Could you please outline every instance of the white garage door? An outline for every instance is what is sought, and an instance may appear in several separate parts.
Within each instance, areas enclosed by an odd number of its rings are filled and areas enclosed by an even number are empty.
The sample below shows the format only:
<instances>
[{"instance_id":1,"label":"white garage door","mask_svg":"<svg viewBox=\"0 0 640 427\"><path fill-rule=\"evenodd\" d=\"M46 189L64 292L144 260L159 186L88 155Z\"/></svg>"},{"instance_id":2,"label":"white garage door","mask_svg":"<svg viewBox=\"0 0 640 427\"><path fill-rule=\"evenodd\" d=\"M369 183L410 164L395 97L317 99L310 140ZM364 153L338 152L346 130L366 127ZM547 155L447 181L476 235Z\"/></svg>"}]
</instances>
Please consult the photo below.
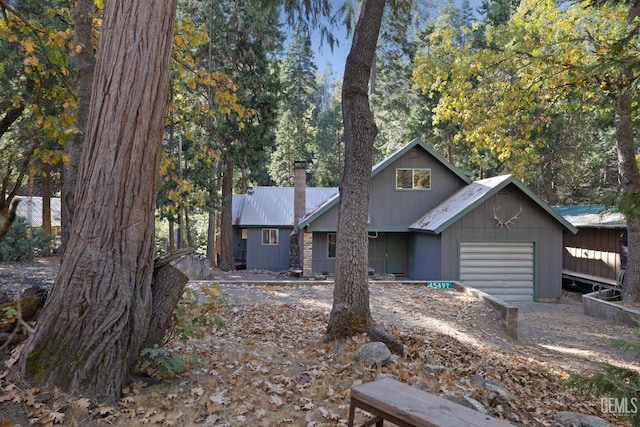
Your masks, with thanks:
<instances>
[{"instance_id":1,"label":"white garage door","mask_svg":"<svg viewBox=\"0 0 640 427\"><path fill-rule=\"evenodd\" d=\"M467 285L483 291L507 301L533 301L534 274L534 250L533 243L513 243L461 242L460 247L460 281Z\"/></svg>"}]
</instances>

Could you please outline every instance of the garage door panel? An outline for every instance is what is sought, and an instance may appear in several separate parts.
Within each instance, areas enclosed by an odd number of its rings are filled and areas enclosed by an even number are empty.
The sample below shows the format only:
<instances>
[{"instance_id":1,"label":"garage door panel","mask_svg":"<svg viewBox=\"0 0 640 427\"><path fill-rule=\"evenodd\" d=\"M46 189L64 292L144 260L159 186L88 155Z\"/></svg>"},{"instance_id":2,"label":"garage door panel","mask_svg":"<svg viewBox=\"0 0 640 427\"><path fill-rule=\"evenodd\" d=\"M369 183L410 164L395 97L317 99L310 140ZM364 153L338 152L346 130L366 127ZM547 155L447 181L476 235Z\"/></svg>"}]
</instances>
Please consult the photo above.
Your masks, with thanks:
<instances>
[{"instance_id":1,"label":"garage door panel","mask_svg":"<svg viewBox=\"0 0 640 427\"><path fill-rule=\"evenodd\" d=\"M461 242L460 247L460 280L466 284L507 301L533 301L534 271L534 250L533 243L511 243Z\"/></svg>"}]
</instances>

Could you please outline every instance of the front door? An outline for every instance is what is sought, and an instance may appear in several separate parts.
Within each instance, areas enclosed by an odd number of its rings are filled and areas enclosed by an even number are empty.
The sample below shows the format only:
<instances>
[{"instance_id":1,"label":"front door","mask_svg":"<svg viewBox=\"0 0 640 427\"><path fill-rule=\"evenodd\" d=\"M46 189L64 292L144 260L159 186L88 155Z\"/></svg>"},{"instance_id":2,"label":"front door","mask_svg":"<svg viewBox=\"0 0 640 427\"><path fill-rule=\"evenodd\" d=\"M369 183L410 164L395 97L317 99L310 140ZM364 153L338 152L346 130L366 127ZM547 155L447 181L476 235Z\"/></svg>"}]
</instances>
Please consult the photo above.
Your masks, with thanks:
<instances>
[{"instance_id":1,"label":"front door","mask_svg":"<svg viewBox=\"0 0 640 427\"><path fill-rule=\"evenodd\" d=\"M391 234L387 234L385 242L385 273L405 275L407 274L408 254L407 240L405 234L396 233Z\"/></svg>"}]
</instances>

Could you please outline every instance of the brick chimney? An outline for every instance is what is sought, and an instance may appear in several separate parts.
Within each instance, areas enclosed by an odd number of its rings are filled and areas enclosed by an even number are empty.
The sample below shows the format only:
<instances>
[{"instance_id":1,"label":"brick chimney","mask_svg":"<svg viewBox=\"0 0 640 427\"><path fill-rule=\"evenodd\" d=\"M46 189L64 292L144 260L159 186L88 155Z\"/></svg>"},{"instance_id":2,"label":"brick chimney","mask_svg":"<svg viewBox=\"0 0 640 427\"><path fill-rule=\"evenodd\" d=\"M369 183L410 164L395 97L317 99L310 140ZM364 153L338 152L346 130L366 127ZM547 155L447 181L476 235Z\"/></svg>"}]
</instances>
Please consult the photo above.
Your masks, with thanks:
<instances>
[{"instance_id":1,"label":"brick chimney","mask_svg":"<svg viewBox=\"0 0 640 427\"><path fill-rule=\"evenodd\" d=\"M303 251L301 234L298 226L299 222L306 214L306 161L294 161L294 229L291 235L290 242L290 268L293 270L302 270L302 261Z\"/></svg>"}]
</instances>

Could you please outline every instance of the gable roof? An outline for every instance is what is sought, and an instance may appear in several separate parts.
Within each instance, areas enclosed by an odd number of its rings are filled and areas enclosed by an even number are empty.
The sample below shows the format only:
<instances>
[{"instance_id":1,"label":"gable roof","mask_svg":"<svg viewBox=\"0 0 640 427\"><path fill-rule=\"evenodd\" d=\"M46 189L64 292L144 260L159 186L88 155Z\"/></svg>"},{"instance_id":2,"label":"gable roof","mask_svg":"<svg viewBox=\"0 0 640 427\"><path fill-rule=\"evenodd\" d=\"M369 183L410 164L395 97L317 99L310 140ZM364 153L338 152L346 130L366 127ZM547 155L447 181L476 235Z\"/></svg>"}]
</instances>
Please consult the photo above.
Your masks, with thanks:
<instances>
[{"instance_id":1,"label":"gable roof","mask_svg":"<svg viewBox=\"0 0 640 427\"><path fill-rule=\"evenodd\" d=\"M614 211L602 204L594 204L592 205L580 205L554 206L554 209L568 221L578 228L626 228L626 219L623 213Z\"/></svg>"},{"instance_id":2,"label":"gable roof","mask_svg":"<svg viewBox=\"0 0 640 427\"><path fill-rule=\"evenodd\" d=\"M398 150L390 156L386 158L372 167L371 178L378 174L412 149L416 147L420 147L468 185L472 181L469 176L460 169L451 164L441 156L428 145L417 138ZM306 227L319 217L338 203L339 199L339 194L335 194L330 200L328 200L318 209L305 217L299 224L300 228Z\"/></svg>"},{"instance_id":3,"label":"gable roof","mask_svg":"<svg viewBox=\"0 0 640 427\"><path fill-rule=\"evenodd\" d=\"M409 228L413 230L417 230L435 234L439 234L502 189L511 184L514 185L556 220L567 230L575 234L577 229L548 205L540 199L518 180L511 175L503 175L473 182L466 187L460 190L412 224Z\"/></svg>"},{"instance_id":4,"label":"gable roof","mask_svg":"<svg viewBox=\"0 0 640 427\"><path fill-rule=\"evenodd\" d=\"M232 200L233 208L233 224L246 227L257 226L282 227L292 227L294 220L294 187L254 187L243 195L234 195ZM312 212L338 192L337 187L306 187L306 214Z\"/></svg>"},{"instance_id":5,"label":"gable roof","mask_svg":"<svg viewBox=\"0 0 640 427\"><path fill-rule=\"evenodd\" d=\"M451 164L428 145L418 138L417 138L398 150L390 156L373 166L372 170L371 177L375 176L410 150L418 146L425 150L430 155L461 179L468 184L472 182L469 176L465 172Z\"/></svg>"}]
</instances>

